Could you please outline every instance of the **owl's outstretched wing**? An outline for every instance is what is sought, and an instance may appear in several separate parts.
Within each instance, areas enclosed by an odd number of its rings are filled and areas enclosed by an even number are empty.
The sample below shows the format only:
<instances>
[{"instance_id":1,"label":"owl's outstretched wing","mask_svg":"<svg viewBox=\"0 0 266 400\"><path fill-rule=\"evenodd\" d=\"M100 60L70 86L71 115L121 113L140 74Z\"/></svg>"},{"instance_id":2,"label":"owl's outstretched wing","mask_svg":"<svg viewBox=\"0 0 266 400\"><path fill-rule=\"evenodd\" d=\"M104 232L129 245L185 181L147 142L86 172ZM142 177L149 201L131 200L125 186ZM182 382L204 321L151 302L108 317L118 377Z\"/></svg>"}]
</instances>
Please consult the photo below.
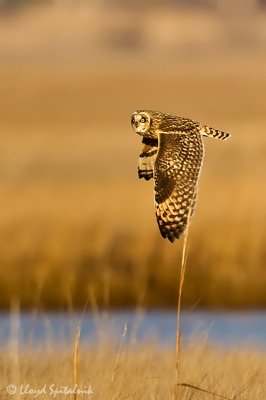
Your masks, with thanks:
<instances>
[{"instance_id":1,"label":"owl's outstretched wing","mask_svg":"<svg viewBox=\"0 0 266 400\"><path fill-rule=\"evenodd\" d=\"M143 178L146 180L152 179L153 175L155 162L158 150L158 141L157 139L147 138L143 138L141 148L141 152L139 156L138 171L138 175L140 179Z\"/></svg>"},{"instance_id":2,"label":"owl's outstretched wing","mask_svg":"<svg viewBox=\"0 0 266 400\"><path fill-rule=\"evenodd\" d=\"M160 231L163 237L168 239L172 242L180 237L186 228L189 218L193 213L196 201L198 180L203 158L203 145L200 133L195 128L194 131L189 132L169 133L160 133L159 148L155 164L155 201L157 221L159 226Z\"/></svg>"}]
</instances>

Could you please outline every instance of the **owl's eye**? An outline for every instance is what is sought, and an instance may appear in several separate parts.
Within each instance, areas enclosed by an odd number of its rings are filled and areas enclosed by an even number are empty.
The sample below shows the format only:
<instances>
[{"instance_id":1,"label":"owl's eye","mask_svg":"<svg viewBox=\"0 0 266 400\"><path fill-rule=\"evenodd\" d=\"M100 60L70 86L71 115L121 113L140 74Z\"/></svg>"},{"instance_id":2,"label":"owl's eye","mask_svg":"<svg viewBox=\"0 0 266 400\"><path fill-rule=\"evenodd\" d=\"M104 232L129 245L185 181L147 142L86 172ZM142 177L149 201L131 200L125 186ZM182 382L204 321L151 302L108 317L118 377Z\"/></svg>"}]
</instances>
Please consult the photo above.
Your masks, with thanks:
<instances>
[{"instance_id":1,"label":"owl's eye","mask_svg":"<svg viewBox=\"0 0 266 400\"><path fill-rule=\"evenodd\" d=\"M132 117L131 122L131 124L134 124L135 121L134 117Z\"/></svg>"},{"instance_id":2,"label":"owl's eye","mask_svg":"<svg viewBox=\"0 0 266 400\"><path fill-rule=\"evenodd\" d=\"M144 117L143 116L140 120L141 123L145 123L146 122L146 118Z\"/></svg>"}]
</instances>

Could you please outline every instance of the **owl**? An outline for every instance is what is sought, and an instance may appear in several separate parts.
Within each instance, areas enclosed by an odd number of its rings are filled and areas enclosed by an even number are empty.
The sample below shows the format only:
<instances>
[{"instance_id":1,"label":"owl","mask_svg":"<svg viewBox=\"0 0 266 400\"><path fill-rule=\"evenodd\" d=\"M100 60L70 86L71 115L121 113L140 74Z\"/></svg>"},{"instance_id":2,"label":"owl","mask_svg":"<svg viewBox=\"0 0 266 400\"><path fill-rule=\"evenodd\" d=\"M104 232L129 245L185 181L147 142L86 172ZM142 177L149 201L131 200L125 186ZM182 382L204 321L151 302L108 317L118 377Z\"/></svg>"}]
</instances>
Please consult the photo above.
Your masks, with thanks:
<instances>
[{"instance_id":1,"label":"owl","mask_svg":"<svg viewBox=\"0 0 266 400\"><path fill-rule=\"evenodd\" d=\"M190 119L161 112L146 110L139 110L134 112L131 119L131 123L133 130L143 138L139 157L138 176L147 180L154 178L155 182L155 208L158 226L163 237L168 239L172 242L180 237L187 227L190 218L194 212L197 198L198 184L199 177L203 160L204 150L202 137L205 136L223 140L227 139L231 135L216 129L214 129Z\"/></svg>"}]
</instances>

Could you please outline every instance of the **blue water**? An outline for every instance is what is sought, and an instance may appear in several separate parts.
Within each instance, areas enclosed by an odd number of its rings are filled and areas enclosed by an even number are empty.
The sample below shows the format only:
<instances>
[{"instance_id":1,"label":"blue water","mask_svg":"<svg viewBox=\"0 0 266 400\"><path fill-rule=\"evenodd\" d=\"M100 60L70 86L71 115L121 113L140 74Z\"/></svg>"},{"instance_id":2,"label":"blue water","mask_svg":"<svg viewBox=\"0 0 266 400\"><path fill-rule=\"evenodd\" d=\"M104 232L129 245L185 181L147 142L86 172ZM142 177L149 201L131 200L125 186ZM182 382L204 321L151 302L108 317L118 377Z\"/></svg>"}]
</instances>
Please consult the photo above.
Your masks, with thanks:
<instances>
[{"instance_id":1,"label":"blue water","mask_svg":"<svg viewBox=\"0 0 266 400\"><path fill-rule=\"evenodd\" d=\"M61 344L68 344L72 341L79 322L81 329L80 341L88 343L108 337L118 341L139 343L148 342L154 342L160 346L175 346L176 312L158 311L140 313L125 311L122 312L104 312L95 314L87 312L83 316L79 313L72 314L66 313L41 313L37 314L23 313L17 315L4 313L0 314L0 345L5 346L12 340L16 340L25 345L40 345L57 342ZM238 312L208 312L199 311L195 312L183 312L182 321L182 332L183 340L203 340L223 346L248 346L266 349L266 311Z\"/></svg>"}]
</instances>

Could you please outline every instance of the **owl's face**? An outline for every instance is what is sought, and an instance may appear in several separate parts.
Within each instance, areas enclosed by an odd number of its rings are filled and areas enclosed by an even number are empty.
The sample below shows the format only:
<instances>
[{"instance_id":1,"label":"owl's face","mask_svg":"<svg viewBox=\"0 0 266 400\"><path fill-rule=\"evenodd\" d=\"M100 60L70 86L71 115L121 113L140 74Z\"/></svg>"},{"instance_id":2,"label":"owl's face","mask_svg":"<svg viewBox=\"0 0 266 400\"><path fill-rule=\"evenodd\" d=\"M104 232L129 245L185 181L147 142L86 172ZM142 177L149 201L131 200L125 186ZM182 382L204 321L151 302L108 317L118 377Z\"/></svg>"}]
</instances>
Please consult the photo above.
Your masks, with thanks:
<instances>
[{"instance_id":1,"label":"owl's face","mask_svg":"<svg viewBox=\"0 0 266 400\"><path fill-rule=\"evenodd\" d=\"M134 112L132 116L131 123L132 127L136 133L140 134L138 135L144 136L149 130L151 126L151 119L150 114L144 111L140 111L138 112Z\"/></svg>"}]
</instances>

